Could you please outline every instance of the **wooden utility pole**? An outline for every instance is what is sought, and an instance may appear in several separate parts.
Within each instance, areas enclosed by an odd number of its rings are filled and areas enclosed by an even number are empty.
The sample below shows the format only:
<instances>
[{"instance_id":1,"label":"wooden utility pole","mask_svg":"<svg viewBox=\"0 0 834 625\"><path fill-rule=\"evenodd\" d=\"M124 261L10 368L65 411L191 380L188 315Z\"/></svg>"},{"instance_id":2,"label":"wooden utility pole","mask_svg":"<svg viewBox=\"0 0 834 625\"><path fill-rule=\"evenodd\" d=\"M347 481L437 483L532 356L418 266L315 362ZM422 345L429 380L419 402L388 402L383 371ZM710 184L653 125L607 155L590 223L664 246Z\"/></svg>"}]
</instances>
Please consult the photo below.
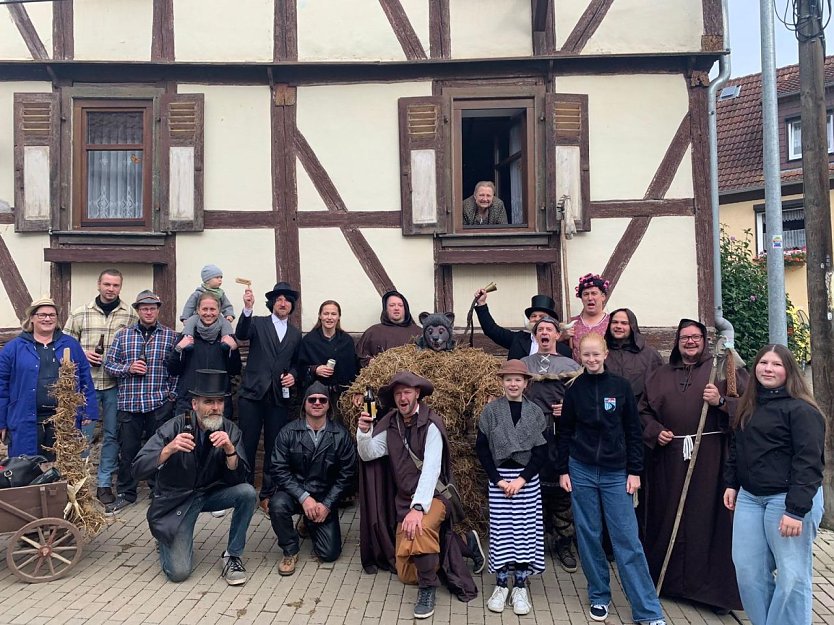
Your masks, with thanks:
<instances>
[{"instance_id":1,"label":"wooden utility pole","mask_svg":"<svg viewBox=\"0 0 834 625\"><path fill-rule=\"evenodd\" d=\"M834 453L834 334L832 317L832 235L829 193L829 176L827 134L827 117L824 86L824 62L822 12L821 0L798 0L797 34L799 46L802 157L804 188L805 225L807 249L807 280L812 352L812 367L814 394L826 419L825 455L828 460L823 481L823 491L827 507L822 522L827 527L834 527Z\"/></svg>"}]
</instances>

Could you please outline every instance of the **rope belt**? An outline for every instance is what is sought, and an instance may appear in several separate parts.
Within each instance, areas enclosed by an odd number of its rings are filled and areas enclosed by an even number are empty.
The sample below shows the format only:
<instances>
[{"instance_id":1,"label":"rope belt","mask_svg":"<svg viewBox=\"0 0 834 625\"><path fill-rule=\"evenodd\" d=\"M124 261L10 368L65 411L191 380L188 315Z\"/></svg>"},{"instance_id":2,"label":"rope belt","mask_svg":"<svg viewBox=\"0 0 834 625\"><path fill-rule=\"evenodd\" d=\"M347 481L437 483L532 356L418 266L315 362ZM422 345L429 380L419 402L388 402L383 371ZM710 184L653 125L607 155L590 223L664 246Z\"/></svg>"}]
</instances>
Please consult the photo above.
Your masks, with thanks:
<instances>
[{"instance_id":1,"label":"rope belt","mask_svg":"<svg viewBox=\"0 0 834 625\"><path fill-rule=\"evenodd\" d=\"M681 435L672 437L675 439L683 439L683 461L690 461L694 448L694 439L696 435L691 434L689 435ZM711 432L703 432L701 436L705 436L723 433L719 431L713 431Z\"/></svg>"}]
</instances>

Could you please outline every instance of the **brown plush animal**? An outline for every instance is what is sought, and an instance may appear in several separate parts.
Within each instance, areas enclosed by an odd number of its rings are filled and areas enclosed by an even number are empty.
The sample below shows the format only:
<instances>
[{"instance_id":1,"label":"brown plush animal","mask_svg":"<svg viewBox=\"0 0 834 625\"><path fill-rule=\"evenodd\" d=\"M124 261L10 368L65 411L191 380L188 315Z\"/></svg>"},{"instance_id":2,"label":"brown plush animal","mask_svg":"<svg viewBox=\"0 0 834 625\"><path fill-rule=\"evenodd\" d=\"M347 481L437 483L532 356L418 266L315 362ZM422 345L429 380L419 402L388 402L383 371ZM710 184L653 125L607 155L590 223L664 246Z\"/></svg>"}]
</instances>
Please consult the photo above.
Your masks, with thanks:
<instances>
[{"instance_id":1,"label":"brown plush animal","mask_svg":"<svg viewBox=\"0 0 834 625\"><path fill-rule=\"evenodd\" d=\"M430 349L434 351L450 351L454 349L455 343L453 336L453 331L454 313L449 312L445 313L434 313L422 312L419 316L419 320L423 328L422 336L417 341L417 346L422 349Z\"/></svg>"}]
</instances>

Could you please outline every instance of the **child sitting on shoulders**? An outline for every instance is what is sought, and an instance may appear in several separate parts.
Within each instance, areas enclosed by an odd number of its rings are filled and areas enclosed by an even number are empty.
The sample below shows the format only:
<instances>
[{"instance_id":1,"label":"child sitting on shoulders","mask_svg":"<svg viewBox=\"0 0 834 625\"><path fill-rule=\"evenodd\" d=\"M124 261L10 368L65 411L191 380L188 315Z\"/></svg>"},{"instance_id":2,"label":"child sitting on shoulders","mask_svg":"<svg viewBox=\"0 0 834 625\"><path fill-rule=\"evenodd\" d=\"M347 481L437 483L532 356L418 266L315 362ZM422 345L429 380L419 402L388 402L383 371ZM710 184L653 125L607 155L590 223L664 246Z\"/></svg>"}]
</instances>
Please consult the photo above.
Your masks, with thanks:
<instances>
[{"instance_id":1,"label":"child sitting on shoulders","mask_svg":"<svg viewBox=\"0 0 834 625\"><path fill-rule=\"evenodd\" d=\"M201 278L203 282L188 299L180 316L183 325L182 336L194 336L199 318L196 312L197 303L201 294L205 292L211 292L218 298L222 315L219 319L221 326L220 337L228 336L234 333L231 323L235 318L234 308L221 287L223 279L223 271L215 265L209 264L201 269Z\"/></svg>"}]
</instances>

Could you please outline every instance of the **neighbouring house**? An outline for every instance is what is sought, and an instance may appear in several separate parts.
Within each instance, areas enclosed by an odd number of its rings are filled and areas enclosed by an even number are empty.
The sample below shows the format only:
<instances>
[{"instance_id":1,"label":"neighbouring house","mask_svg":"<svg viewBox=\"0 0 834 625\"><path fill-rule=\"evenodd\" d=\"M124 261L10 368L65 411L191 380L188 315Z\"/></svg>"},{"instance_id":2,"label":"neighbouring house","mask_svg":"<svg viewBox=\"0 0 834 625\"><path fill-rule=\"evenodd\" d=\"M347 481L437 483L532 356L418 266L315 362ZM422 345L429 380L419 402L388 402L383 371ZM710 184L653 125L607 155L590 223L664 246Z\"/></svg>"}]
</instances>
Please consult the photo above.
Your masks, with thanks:
<instances>
[{"instance_id":1,"label":"neighbouring house","mask_svg":"<svg viewBox=\"0 0 834 625\"><path fill-rule=\"evenodd\" d=\"M766 248L766 232L763 157L762 78L760 73L731 79L719 94L717 110L720 220L732 236L743 237L746 230L751 230L754 253L761 254ZM799 66L793 65L777 69L777 88L782 207L783 242L786 256L785 271L785 288L793 304L804 311L808 310L806 271L803 251L805 247L805 223L802 179ZM825 90L828 115L827 128L829 163L829 179L834 172L834 55L825 58Z\"/></svg>"},{"instance_id":2,"label":"neighbouring house","mask_svg":"<svg viewBox=\"0 0 834 625\"><path fill-rule=\"evenodd\" d=\"M257 294L267 292L279 278L301 288L302 302L294 316L305 331L313 325L320 301L331 298L343 303L343 327L357 333L378 320L381 294L394 286L410 298L412 310L455 311L462 322L477 289L493 279L500 286L489 302L498 323L517 327L531 294L544 291L579 312L572 286L587 272L603 273L614 285L608 308L629 305L654 336L665 339L680 317L698 317L710 324L713 314L707 131L707 75L723 48L721 0L571 0L144 0L59 0L0 5L0 208L0 278L8 296L0 299L0 330L10 335L30 298L49 292L66 311L91 299L99 270L114 264L125 273L125 299L150 286L164 299L163 319L171 325L207 262L224 269L226 291L239 310L243 290L235 277L252 279ZM479 180L493 180L506 211L507 225L467 227L462 222L462 203ZM562 247L559 209L568 195L578 233Z\"/></svg>"}]
</instances>

